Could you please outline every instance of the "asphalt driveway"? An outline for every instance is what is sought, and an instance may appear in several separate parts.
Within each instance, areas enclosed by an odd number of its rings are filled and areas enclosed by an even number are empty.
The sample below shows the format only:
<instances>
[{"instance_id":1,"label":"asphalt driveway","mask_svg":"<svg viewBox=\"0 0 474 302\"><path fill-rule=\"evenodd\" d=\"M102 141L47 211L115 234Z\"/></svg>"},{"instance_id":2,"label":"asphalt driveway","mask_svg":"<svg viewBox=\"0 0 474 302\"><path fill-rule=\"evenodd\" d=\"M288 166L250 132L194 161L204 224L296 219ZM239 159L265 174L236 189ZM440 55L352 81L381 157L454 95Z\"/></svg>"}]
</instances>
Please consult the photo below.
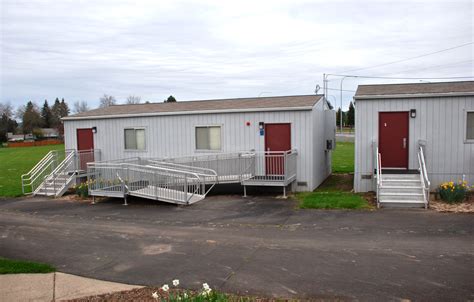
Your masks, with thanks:
<instances>
[{"instance_id":1,"label":"asphalt driveway","mask_svg":"<svg viewBox=\"0 0 474 302\"><path fill-rule=\"evenodd\" d=\"M462 301L474 299L474 216L466 214L443 214L422 210L334 211L296 210L294 201L261 196L245 198L234 196L212 196L194 206L180 207L146 200L132 199L128 207L122 206L122 200L111 200L94 205L82 202L36 198L0 200L0 256L46 262L55 265L59 271L106 280L134 284L159 285L178 277L185 288L197 288L203 282L227 292L283 297L320 298L340 298L344 300L383 301L407 299L419 301Z\"/></svg>"}]
</instances>

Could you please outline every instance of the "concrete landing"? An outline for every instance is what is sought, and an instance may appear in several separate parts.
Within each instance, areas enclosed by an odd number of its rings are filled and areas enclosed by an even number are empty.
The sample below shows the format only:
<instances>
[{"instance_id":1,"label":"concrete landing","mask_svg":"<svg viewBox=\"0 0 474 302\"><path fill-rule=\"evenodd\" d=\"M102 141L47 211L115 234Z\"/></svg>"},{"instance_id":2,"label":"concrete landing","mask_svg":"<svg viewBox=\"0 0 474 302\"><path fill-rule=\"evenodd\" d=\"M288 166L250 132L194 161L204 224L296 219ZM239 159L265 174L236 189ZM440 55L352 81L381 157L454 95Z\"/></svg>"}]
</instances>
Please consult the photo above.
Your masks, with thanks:
<instances>
[{"instance_id":1,"label":"concrete landing","mask_svg":"<svg viewBox=\"0 0 474 302\"><path fill-rule=\"evenodd\" d=\"M104 281L57 272L56 273L40 274L16 274L0 275L0 296L2 301L56 301L73 299L82 297L109 293L113 292L129 290L142 287L142 286L133 285Z\"/></svg>"}]
</instances>

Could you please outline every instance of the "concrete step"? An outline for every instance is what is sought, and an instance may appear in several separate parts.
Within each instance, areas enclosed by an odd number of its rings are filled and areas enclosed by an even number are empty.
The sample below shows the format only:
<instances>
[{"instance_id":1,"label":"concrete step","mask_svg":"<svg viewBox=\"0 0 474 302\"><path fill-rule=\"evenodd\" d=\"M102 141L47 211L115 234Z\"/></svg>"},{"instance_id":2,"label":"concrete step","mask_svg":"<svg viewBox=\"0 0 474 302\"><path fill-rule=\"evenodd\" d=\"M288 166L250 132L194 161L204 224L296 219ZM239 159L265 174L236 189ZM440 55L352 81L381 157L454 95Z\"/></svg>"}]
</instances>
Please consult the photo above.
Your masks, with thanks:
<instances>
[{"instance_id":1,"label":"concrete step","mask_svg":"<svg viewBox=\"0 0 474 302\"><path fill-rule=\"evenodd\" d=\"M408 207L416 208L425 207L425 205L424 201L413 201L409 200L393 199L387 199L385 200L380 200L379 202L381 207L391 207L396 208L394 207L401 208L410 208Z\"/></svg>"}]
</instances>

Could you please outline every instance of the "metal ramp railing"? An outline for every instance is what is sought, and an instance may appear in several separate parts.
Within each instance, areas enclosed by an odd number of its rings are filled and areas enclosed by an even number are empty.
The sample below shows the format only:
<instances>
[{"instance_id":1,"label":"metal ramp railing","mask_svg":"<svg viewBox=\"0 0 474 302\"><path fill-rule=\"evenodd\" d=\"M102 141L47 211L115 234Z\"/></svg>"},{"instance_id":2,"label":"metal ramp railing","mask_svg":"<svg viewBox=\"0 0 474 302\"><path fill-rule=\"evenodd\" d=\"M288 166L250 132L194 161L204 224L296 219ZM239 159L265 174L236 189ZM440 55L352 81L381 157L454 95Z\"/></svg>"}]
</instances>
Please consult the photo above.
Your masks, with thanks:
<instances>
[{"instance_id":1,"label":"metal ramp railing","mask_svg":"<svg viewBox=\"0 0 474 302\"><path fill-rule=\"evenodd\" d=\"M186 170L185 167L167 167L151 161L136 158L134 159L129 159L127 163L111 162L102 162L88 163L89 190L89 194L93 196L120 197L124 198L126 204L127 196L134 196L178 204L183 204L188 205L204 199L206 195L217 182L217 175L213 170L199 169Z\"/></svg>"},{"instance_id":2,"label":"metal ramp railing","mask_svg":"<svg viewBox=\"0 0 474 302\"><path fill-rule=\"evenodd\" d=\"M186 166L190 168L198 168L212 170L217 174L217 181L219 184L228 183L238 183L252 177L255 166L255 152L228 152L230 153L208 154L189 156L184 156L180 157L155 159L152 161L157 162Z\"/></svg>"},{"instance_id":3,"label":"metal ramp railing","mask_svg":"<svg viewBox=\"0 0 474 302\"><path fill-rule=\"evenodd\" d=\"M125 198L129 195L181 204L190 204L203 199L209 191L215 184L230 183L241 183L244 187L244 196L246 196L245 186L282 186L286 196L286 186L296 180L297 149L278 152L240 152L187 156L172 158L145 158L137 157L90 163L88 164L89 186L89 194L93 196L100 196Z\"/></svg>"}]
</instances>

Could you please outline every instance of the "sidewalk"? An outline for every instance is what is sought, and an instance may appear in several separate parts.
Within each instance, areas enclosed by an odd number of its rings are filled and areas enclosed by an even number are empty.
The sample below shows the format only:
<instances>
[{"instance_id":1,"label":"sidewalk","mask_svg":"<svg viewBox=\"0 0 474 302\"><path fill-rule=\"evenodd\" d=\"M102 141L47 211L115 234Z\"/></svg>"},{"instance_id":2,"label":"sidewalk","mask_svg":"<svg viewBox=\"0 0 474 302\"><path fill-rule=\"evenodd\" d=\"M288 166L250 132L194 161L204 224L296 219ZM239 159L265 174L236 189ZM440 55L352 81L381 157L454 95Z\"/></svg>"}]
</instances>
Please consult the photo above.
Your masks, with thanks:
<instances>
[{"instance_id":1,"label":"sidewalk","mask_svg":"<svg viewBox=\"0 0 474 302\"><path fill-rule=\"evenodd\" d=\"M40 274L22 274L0 275L0 300L5 301L56 301L73 299L88 296L128 290L143 287L141 286L124 284L93 279L57 272L56 273Z\"/></svg>"}]
</instances>

